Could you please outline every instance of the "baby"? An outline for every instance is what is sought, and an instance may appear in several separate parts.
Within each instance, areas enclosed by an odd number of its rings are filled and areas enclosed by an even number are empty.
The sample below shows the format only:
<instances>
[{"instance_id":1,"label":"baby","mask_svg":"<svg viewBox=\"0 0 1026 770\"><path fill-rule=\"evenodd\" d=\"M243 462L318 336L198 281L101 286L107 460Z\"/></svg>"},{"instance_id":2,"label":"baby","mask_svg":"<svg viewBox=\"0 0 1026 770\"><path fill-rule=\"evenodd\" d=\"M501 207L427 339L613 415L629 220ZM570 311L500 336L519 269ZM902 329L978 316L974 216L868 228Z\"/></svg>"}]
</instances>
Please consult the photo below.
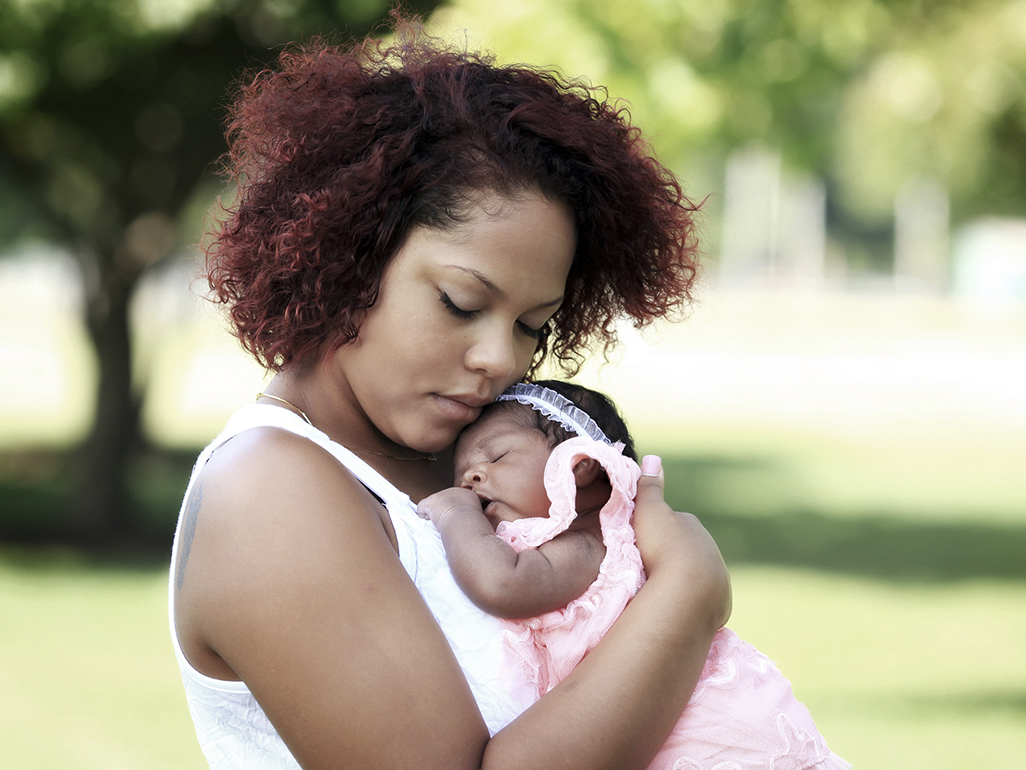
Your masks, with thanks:
<instances>
[{"instance_id":1,"label":"baby","mask_svg":"<svg viewBox=\"0 0 1026 770\"><path fill-rule=\"evenodd\" d=\"M455 450L455 486L422 500L418 510L438 528L454 578L469 598L483 610L504 619L506 648L512 663L527 675L540 697L558 683L594 647L645 580L630 523L639 470L630 433L614 405L603 395L571 383L547 381L511 387L459 436ZM788 681L770 660L725 628L714 639L704 670L687 708L650 768L662 770L807 770L839 770L851 766L828 749L805 706L795 699Z\"/></svg>"}]
</instances>

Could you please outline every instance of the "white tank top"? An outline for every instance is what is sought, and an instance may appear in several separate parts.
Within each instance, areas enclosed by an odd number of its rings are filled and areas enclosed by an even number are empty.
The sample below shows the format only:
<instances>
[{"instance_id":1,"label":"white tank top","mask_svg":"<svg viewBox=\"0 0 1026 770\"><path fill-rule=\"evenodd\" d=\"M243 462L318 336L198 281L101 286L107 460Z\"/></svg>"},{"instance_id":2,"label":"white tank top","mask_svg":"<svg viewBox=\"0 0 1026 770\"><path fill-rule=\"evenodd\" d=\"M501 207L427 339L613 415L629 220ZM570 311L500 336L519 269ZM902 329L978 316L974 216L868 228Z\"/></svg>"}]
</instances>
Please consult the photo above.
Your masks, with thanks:
<instances>
[{"instance_id":1,"label":"white tank top","mask_svg":"<svg viewBox=\"0 0 1026 770\"><path fill-rule=\"evenodd\" d=\"M458 588L448 568L441 540L434 526L419 517L411 500L362 460L287 409L271 405L253 404L237 410L222 433L201 453L194 468L185 499L189 497L198 474L215 449L239 433L253 427L277 427L308 438L336 457L363 485L384 502L397 537L400 561L417 587L448 640L464 672L490 733L495 734L531 704L530 686L510 681L510 669L504 662L501 622L474 606ZM172 552L169 585L169 613L171 634L198 740L212 770L299 770L298 765L244 682L219 680L204 675L192 667L181 650L174 624L174 573L182 520L180 515Z\"/></svg>"}]
</instances>

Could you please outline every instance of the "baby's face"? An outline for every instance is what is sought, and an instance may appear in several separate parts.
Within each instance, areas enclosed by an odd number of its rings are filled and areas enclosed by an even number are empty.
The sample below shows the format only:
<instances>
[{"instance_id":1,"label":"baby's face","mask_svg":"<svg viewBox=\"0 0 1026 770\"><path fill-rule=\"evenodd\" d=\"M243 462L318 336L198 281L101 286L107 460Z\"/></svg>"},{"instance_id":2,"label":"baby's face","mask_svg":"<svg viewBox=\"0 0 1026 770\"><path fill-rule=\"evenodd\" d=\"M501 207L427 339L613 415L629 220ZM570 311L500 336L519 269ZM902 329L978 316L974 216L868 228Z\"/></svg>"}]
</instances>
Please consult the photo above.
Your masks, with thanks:
<instances>
[{"instance_id":1,"label":"baby's face","mask_svg":"<svg viewBox=\"0 0 1026 770\"><path fill-rule=\"evenodd\" d=\"M540 430L528 428L508 413L498 412L485 416L467 428L460 437L455 450L455 484L474 492L481 501L484 512L494 528L501 521L511 521L529 517L548 517L549 502L544 487L544 468L551 451L547 438Z\"/></svg>"}]
</instances>

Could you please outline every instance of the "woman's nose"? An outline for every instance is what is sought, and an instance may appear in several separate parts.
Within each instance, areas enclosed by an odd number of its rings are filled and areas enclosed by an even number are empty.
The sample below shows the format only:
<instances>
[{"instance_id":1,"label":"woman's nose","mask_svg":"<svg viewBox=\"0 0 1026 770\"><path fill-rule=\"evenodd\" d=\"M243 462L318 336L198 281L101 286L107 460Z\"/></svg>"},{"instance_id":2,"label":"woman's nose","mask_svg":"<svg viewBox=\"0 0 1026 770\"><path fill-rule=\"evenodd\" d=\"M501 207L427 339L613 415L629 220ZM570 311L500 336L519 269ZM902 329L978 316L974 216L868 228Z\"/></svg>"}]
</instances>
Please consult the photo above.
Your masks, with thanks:
<instances>
[{"instance_id":1,"label":"woman's nose","mask_svg":"<svg viewBox=\"0 0 1026 770\"><path fill-rule=\"evenodd\" d=\"M468 350L466 356L466 365L471 371L483 373L491 379L507 379L517 373L518 361L513 329L492 329L483 334Z\"/></svg>"}]
</instances>

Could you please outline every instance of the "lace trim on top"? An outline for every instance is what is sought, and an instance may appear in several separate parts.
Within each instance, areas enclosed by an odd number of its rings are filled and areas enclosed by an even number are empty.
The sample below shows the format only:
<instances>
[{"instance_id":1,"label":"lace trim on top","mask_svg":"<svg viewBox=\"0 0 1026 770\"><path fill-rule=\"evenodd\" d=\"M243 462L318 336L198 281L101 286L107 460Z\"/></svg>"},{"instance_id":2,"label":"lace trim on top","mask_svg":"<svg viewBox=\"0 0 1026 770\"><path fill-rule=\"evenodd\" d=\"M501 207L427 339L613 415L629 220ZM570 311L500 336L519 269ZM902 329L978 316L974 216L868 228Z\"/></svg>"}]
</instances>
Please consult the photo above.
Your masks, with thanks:
<instances>
[{"instance_id":1,"label":"lace trim on top","mask_svg":"<svg viewBox=\"0 0 1026 770\"><path fill-rule=\"evenodd\" d=\"M514 400L544 414L548 418L560 424L566 429L578 435L608 444L613 444L610 440L588 414L574 405L571 401L555 391L536 384L518 383L502 393L497 400L504 401Z\"/></svg>"}]
</instances>

